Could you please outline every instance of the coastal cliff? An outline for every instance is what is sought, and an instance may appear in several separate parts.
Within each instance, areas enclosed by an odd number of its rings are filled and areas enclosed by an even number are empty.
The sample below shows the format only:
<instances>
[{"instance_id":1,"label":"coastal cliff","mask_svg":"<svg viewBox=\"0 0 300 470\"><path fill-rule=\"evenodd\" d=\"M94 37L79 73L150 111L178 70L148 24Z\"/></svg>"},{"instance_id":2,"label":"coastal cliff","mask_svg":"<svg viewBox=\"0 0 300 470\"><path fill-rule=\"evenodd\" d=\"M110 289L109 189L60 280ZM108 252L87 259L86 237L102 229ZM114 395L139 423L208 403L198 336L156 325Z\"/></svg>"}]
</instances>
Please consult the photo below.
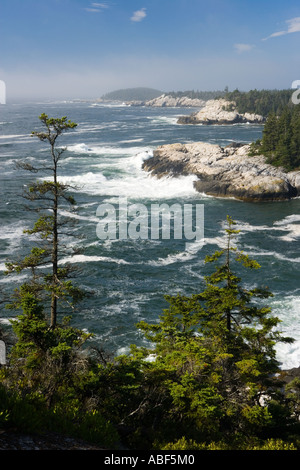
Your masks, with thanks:
<instances>
[{"instance_id":1,"label":"coastal cliff","mask_svg":"<svg viewBox=\"0 0 300 470\"><path fill-rule=\"evenodd\" d=\"M144 170L159 178L166 176L177 177L183 175L195 175L194 187L198 192L217 197L232 197L246 201L279 201L291 199L300 194L300 171L286 172L281 168L277 168L265 162L265 156L249 156L250 145L233 144L224 148L217 145L201 142L187 144L174 144L161 146L156 149L152 157L144 162L143 166Z\"/></svg>"},{"instance_id":2,"label":"coastal cliff","mask_svg":"<svg viewBox=\"0 0 300 470\"><path fill-rule=\"evenodd\" d=\"M225 99L221 99L217 100L210 100L206 102L204 107L200 111L188 116L181 116L178 120L178 124L200 124L204 125L221 124L253 123L257 124L261 124L265 121L264 117L257 114L246 113L240 114L237 109L235 102L226 101Z\"/></svg>"}]
</instances>

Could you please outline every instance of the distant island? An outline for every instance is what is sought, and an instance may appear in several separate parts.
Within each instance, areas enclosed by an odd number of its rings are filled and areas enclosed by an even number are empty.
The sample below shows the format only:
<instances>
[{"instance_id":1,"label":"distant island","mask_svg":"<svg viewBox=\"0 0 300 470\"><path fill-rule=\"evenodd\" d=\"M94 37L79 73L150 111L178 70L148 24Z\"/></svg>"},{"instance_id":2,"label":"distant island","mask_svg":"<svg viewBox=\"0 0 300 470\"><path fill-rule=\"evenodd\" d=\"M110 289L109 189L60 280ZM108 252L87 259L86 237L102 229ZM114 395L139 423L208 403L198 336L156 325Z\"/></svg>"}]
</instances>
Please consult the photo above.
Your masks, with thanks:
<instances>
[{"instance_id":1,"label":"distant island","mask_svg":"<svg viewBox=\"0 0 300 470\"><path fill-rule=\"evenodd\" d=\"M192 90L186 91L177 91L165 92L151 88L139 87L137 88L130 88L117 90L104 94L98 101L103 102L112 101L125 103L131 106L171 107L204 107L206 100L219 98L224 96L227 90L221 91L196 91Z\"/></svg>"},{"instance_id":2,"label":"distant island","mask_svg":"<svg viewBox=\"0 0 300 470\"><path fill-rule=\"evenodd\" d=\"M154 99L158 97L163 94L163 92L155 89L144 87L136 87L138 88L133 88L121 89L117 90L104 94L101 98L101 100L106 101L118 101L125 102L142 101L146 101Z\"/></svg>"},{"instance_id":3,"label":"distant island","mask_svg":"<svg viewBox=\"0 0 300 470\"><path fill-rule=\"evenodd\" d=\"M258 115L266 118L271 111L278 115L280 114L291 99L291 90L251 90L246 92L237 90L230 92L226 86L224 90L206 91L193 90L183 91L171 91L167 92L151 88L143 87L116 90L105 94L97 101L102 102L110 102L112 101L125 103L129 106L173 107L189 107L202 108L210 101L225 99L229 104L224 111L235 111L239 114ZM197 124L192 115L190 120L186 115L180 124Z\"/></svg>"}]
</instances>

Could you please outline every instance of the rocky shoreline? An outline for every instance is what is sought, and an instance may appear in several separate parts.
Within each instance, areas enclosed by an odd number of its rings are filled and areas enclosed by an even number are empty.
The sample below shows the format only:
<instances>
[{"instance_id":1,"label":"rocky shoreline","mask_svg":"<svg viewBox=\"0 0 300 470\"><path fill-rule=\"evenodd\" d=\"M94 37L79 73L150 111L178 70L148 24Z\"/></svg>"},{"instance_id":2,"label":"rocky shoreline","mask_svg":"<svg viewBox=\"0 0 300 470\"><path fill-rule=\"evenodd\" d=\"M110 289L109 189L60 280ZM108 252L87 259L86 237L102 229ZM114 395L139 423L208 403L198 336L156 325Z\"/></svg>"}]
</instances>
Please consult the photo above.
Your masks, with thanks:
<instances>
[{"instance_id":1,"label":"rocky shoreline","mask_svg":"<svg viewBox=\"0 0 300 470\"><path fill-rule=\"evenodd\" d=\"M275 201L289 200L300 195L300 171L286 172L283 168L278 168L266 163L264 156L249 156L250 145L233 144L223 148L218 145L201 142L196 142L189 144L173 144L160 146L154 151L153 156L143 163L143 169L158 178L167 176L174 177L195 175L194 187L198 192L215 197L231 197L248 202Z\"/></svg>"},{"instance_id":2,"label":"rocky shoreline","mask_svg":"<svg viewBox=\"0 0 300 470\"><path fill-rule=\"evenodd\" d=\"M200 108L205 107L206 101L199 99L193 99L185 96L181 97L174 97L164 94L160 96L151 100L143 101L130 101L126 103L130 106L134 106L157 107L183 107Z\"/></svg>"},{"instance_id":3,"label":"rocky shoreline","mask_svg":"<svg viewBox=\"0 0 300 470\"><path fill-rule=\"evenodd\" d=\"M218 100L210 100L206 102L204 107L199 111L188 116L181 116L178 120L178 124L210 125L239 124L243 124L247 123L252 124L264 124L265 119L262 115L248 113L240 114L236 108L236 103L227 101L223 98Z\"/></svg>"}]
</instances>

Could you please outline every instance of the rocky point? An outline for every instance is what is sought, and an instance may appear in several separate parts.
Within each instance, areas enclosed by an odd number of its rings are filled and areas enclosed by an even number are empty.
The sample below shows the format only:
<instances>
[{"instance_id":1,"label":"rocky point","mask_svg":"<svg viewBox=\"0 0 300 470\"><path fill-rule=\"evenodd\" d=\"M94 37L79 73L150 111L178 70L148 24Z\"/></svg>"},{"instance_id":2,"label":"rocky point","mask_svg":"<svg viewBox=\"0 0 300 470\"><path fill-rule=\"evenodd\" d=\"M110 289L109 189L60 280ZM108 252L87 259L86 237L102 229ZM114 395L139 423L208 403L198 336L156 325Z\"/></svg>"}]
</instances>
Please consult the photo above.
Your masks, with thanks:
<instances>
[{"instance_id":1,"label":"rocky point","mask_svg":"<svg viewBox=\"0 0 300 470\"><path fill-rule=\"evenodd\" d=\"M143 163L143 169L158 178L169 176L176 177L184 175L195 175L194 187L198 192L217 197L232 197L246 201L280 201L290 199L300 195L300 171L287 172L283 169L275 167L267 163L264 156L249 156L250 145L232 144L226 147L202 142L187 144L173 144L160 146L154 152L153 156Z\"/></svg>"}]
</instances>

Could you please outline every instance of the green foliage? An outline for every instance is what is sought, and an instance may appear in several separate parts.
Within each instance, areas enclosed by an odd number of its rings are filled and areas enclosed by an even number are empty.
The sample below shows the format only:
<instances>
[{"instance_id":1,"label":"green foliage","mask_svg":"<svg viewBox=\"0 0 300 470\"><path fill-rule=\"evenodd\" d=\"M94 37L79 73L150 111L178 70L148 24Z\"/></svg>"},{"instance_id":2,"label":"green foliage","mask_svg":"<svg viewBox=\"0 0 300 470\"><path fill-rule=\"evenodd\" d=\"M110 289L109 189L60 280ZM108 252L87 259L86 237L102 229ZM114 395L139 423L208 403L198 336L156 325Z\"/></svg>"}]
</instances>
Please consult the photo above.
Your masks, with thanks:
<instances>
[{"instance_id":1,"label":"green foliage","mask_svg":"<svg viewBox=\"0 0 300 470\"><path fill-rule=\"evenodd\" d=\"M259 446L253 446L251 450L257 450L278 451L290 451L297 450L297 449L293 443L285 442L283 440L279 439L270 439L266 441L266 442Z\"/></svg>"},{"instance_id":2,"label":"green foliage","mask_svg":"<svg viewBox=\"0 0 300 470\"><path fill-rule=\"evenodd\" d=\"M232 446L229 445L222 442L198 443L192 440L188 440L184 437L173 443L169 443L157 448L164 450L204 450L208 451L223 450L233 450ZM238 446L236 450L244 450L248 451L250 450L255 451L253 450L285 451L298 450L293 443L284 442L283 440L279 439L270 439L260 444L252 444L250 443Z\"/></svg>"},{"instance_id":3,"label":"green foliage","mask_svg":"<svg viewBox=\"0 0 300 470\"><path fill-rule=\"evenodd\" d=\"M48 141L52 145L54 145L57 138L59 136L64 132L69 129L74 129L77 125L77 124L67 119L67 117L57 118L49 118L49 116L44 113L42 113L39 118L44 125L47 129L47 132L32 131L32 135L36 135L41 141Z\"/></svg>"},{"instance_id":4,"label":"green foliage","mask_svg":"<svg viewBox=\"0 0 300 470\"><path fill-rule=\"evenodd\" d=\"M291 90L251 90L248 92L241 92L237 89L232 92L226 93L225 98L226 100L235 102L239 113L252 113L261 115L267 117L270 113L274 113L278 116L291 101Z\"/></svg>"},{"instance_id":5,"label":"green foliage","mask_svg":"<svg viewBox=\"0 0 300 470\"><path fill-rule=\"evenodd\" d=\"M163 92L158 90L149 88L141 87L135 88L122 89L110 92L102 96L102 99L107 100L130 101L146 101L151 100L158 97L162 95Z\"/></svg>"},{"instance_id":6,"label":"green foliage","mask_svg":"<svg viewBox=\"0 0 300 470\"><path fill-rule=\"evenodd\" d=\"M31 390L38 391L50 402L60 395L60 391L65 385L70 386L73 380L68 373L74 369L74 363L78 361L76 357L76 352L91 335L69 326L70 318L65 318L62 324L58 324L54 330L49 327L42 305L37 301L34 294L27 293L22 296L21 307L23 311L16 319L11 321L17 340L12 348L10 355L11 373L6 382L21 393Z\"/></svg>"},{"instance_id":7,"label":"green foliage","mask_svg":"<svg viewBox=\"0 0 300 470\"><path fill-rule=\"evenodd\" d=\"M154 344L154 348L149 350L156 358L148 367L159 371L161 379L160 401L163 395L165 413L153 416L162 425L161 437L165 434L170 419L186 438L193 439L193 436L217 442L222 438L223 442L229 441L239 432L252 436L271 433L280 424L272 412L272 407L261 404L261 397L266 393L280 406L284 408L279 388L271 377L279 370L275 355L274 345L279 341L288 342L293 340L281 336L276 329L279 320L270 316L270 308L260 305L261 301L272 294L267 290L256 288L248 290L241 286L241 280L232 270L232 265L241 264L248 269L259 269L259 264L232 246L232 238L239 232L234 229L235 222L228 216L225 232L227 236L226 248L206 258L207 263L217 264L216 270L205 278L206 288L199 294L188 297L180 295L167 297L171 307L163 311L159 323L151 325L143 321L137 325L144 333L146 338ZM172 430L168 429L168 435L172 435Z\"/></svg>"},{"instance_id":8,"label":"green foliage","mask_svg":"<svg viewBox=\"0 0 300 470\"><path fill-rule=\"evenodd\" d=\"M294 105L292 106L287 106L282 110L280 116L274 113L270 113L267 119L264 127L262 139L253 144L252 145L252 154L264 154L267 158L267 162L275 166L280 166L289 171L300 168L300 105Z\"/></svg>"},{"instance_id":9,"label":"green foliage","mask_svg":"<svg viewBox=\"0 0 300 470\"><path fill-rule=\"evenodd\" d=\"M174 98L178 98L187 97L193 99L197 99L205 101L210 100L217 99L225 95L226 91L219 91L221 90L211 91L188 90L186 91L172 91L165 94Z\"/></svg>"},{"instance_id":10,"label":"green foliage","mask_svg":"<svg viewBox=\"0 0 300 470\"><path fill-rule=\"evenodd\" d=\"M70 220L59 215L59 209L67 204L69 208L75 204L74 197L69 194L71 187L58 181L58 174L59 164L65 149L56 147L56 142L60 135L67 131L76 128L77 124L64 117L60 118L51 118L43 112L39 118L45 130L32 132L38 139L50 145L49 165L38 169L25 162L19 163L19 167L32 172L51 172L50 180L38 181L31 184L24 194L25 198L30 201L32 210L36 211L39 215L32 229L23 231L31 240L35 239L39 240L39 245L32 248L30 254L20 261L6 263L6 274L17 273L30 269L32 278L15 291L15 299L8 308L22 308L22 297L28 293L36 296L37 300L42 301L45 309L48 305L50 312L50 325L53 329L56 325L60 305L64 304L73 309L78 302L84 297L83 291L74 285L70 279L73 267L66 265L62 268L59 264L59 260L62 254L71 254L72 250L65 247L61 242L62 235L69 235L68 227L72 226Z\"/></svg>"},{"instance_id":11,"label":"green foliage","mask_svg":"<svg viewBox=\"0 0 300 470\"><path fill-rule=\"evenodd\" d=\"M13 425L22 430L33 431L53 430L112 447L120 438L125 446L133 449L194 450L234 450L241 449L292 450L298 447L299 381L292 382L284 395L281 381L275 377L279 369L274 348L279 341L292 342L290 338L282 337L278 330L279 319L272 316L270 308L263 303L273 294L259 287L246 288L237 272L243 269L255 271L261 266L236 248L233 241L238 232L232 219L227 217L225 248L207 257L205 265L208 270L202 291L190 296L179 294L166 296L170 307L163 310L158 322L150 324L142 320L137 326L148 341L148 347L131 346L129 354L110 358L101 351L95 351L95 357L82 348L89 335L70 326L70 317L50 328L44 306L33 283L22 284L16 304L23 311L12 323L17 340L9 356L9 366L0 370L0 419L3 426ZM44 253L34 252L38 257Z\"/></svg>"},{"instance_id":12,"label":"green foliage","mask_svg":"<svg viewBox=\"0 0 300 470\"><path fill-rule=\"evenodd\" d=\"M54 432L81 439L106 446L113 449L120 438L114 427L96 410L84 411L75 403L61 404L49 409L43 396L37 393L27 394L25 397L15 392L7 392L4 387L0 386L0 424L2 429L16 429L20 432L25 433L37 433Z\"/></svg>"}]
</instances>

